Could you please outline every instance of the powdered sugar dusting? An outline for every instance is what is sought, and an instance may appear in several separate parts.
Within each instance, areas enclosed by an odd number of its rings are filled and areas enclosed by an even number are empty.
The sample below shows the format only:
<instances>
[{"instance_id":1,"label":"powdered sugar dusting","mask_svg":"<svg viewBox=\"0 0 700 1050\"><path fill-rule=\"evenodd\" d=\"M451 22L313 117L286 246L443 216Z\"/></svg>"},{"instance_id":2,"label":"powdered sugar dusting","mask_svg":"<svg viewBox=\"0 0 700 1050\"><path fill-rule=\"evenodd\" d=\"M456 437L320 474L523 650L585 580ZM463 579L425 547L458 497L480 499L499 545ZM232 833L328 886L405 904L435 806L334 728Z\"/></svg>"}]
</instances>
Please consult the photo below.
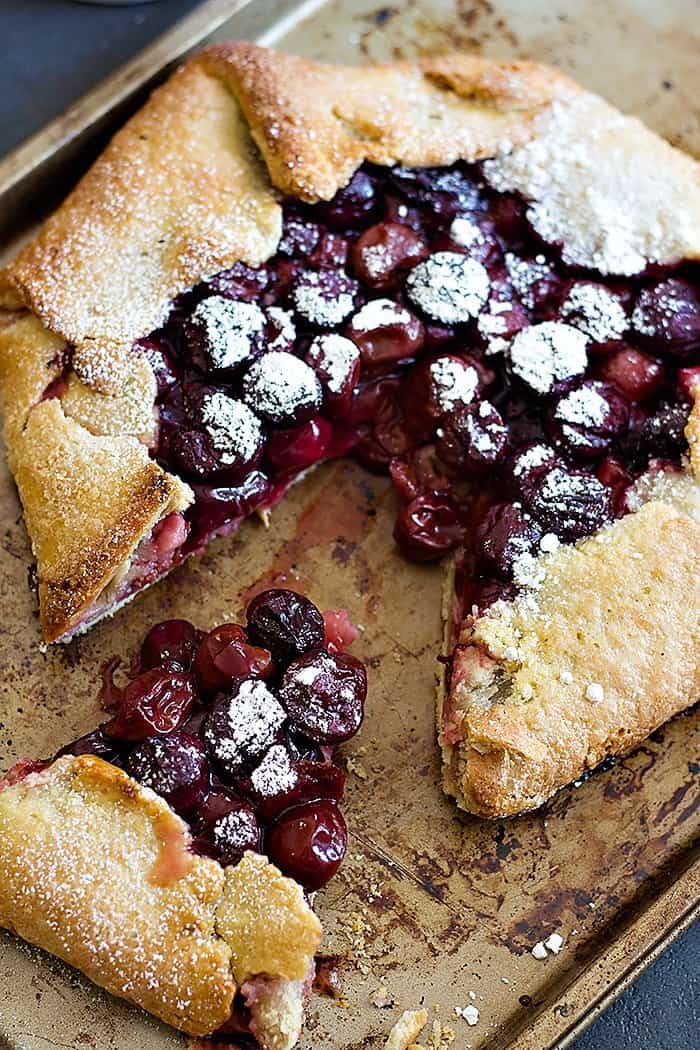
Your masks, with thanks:
<instances>
[{"instance_id":1,"label":"powdered sugar dusting","mask_svg":"<svg viewBox=\"0 0 700 1050\"><path fill-rule=\"evenodd\" d=\"M618 298L604 286L590 282L576 282L570 289L560 308L560 314L563 320L581 330L594 342L602 342L621 338L628 326L626 314Z\"/></svg>"},{"instance_id":2,"label":"powdered sugar dusting","mask_svg":"<svg viewBox=\"0 0 700 1050\"><path fill-rule=\"evenodd\" d=\"M292 298L297 311L305 320L319 327L333 327L342 323L352 310L354 305L352 292L341 287L337 288L332 286L332 277L324 271L308 271L294 289ZM349 279L343 278L342 285L351 285Z\"/></svg>"},{"instance_id":3,"label":"powdered sugar dusting","mask_svg":"<svg viewBox=\"0 0 700 1050\"><path fill-rule=\"evenodd\" d=\"M549 446L542 444L534 444L516 455L512 469L514 477L519 477L530 472L534 468L547 464L553 461L555 457L555 453Z\"/></svg>"},{"instance_id":4,"label":"powdered sugar dusting","mask_svg":"<svg viewBox=\"0 0 700 1050\"><path fill-rule=\"evenodd\" d=\"M476 260L454 252L443 251L418 264L410 273L406 283L406 291L413 302L427 315L445 324L463 323L478 315L485 305L489 295L490 281L485 267Z\"/></svg>"},{"instance_id":5,"label":"powdered sugar dusting","mask_svg":"<svg viewBox=\"0 0 700 1050\"><path fill-rule=\"evenodd\" d=\"M558 419L566 423L595 427L603 424L609 407L606 399L596 390L590 386L583 386L568 393L558 402L554 415Z\"/></svg>"},{"instance_id":6,"label":"powdered sugar dusting","mask_svg":"<svg viewBox=\"0 0 700 1050\"><path fill-rule=\"evenodd\" d=\"M587 362L586 347L588 338L576 328L559 322L544 322L521 331L514 337L509 350L512 371L538 394L549 394L557 383L584 374Z\"/></svg>"},{"instance_id":7,"label":"powdered sugar dusting","mask_svg":"<svg viewBox=\"0 0 700 1050\"><path fill-rule=\"evenodd\" d=\"M506 252L504 256L505 265L512 284L523 304L529 309L533 309L537 305L534 292L538 283L552 277L555 272L543 254L538 254L532 259L523 258L512 252Z\"/></svg>"},{"instance_id":8,"label":"powdered sugar dusting","mask_svg":"<svg viewBox=\"0 0 700 1050\"><path fill-rule=\"evenodd\" d=\"M456 243L465 248L475 247L484 243L485 238L480 227L470 219L465 217L456 217L452 222L449 231L450 238Z\"/></svg>"},{"instance_id":9,"label":"powdered sugar dusting","mask_svg":"<svg viewBox=\"0 0 700 1050\"><path fill-rule=\"evenodd\" d=\"M286 713L279 702L261 680L249 679L242 683L235 697L230 703L225 733L220 736L217 742L217 751L221 758L232 765L240 764L247 755L260 755L273 744L277 732L286 719Z\"/></svg>"},{"instance_id":10,"label":"powdered sugar dusting","mask_svg":"<svg viewBox=\"0 0 700 1050\"><path fill-rule=\"evenodd\" d=\"M447 357L442 357L433 362L429 368L430 375L437 403L444 412L452 410L457 403L469 404L473 399L477 391L479 383L479 377L475 368L460 361Z\"/></svg>"},{"instance_id":11,"label":"powdered sugar dusting","mask_svg":"<svg viewBox=\"0 0 700 1050\"><path fill-rule=\"evenodd\" d=\"M359 349L351 340L336 334L322 334L313 340L309 351L315 353L318 366L324 371L326 386L331 394L340 394L347 379L359 358Z\"/></svg>"},{"instance_id":12,"label":"powdered sugar dusting","mask_svg":"<svg viewBox=\"0 0 700 1050\"><path fill-rule=\"evenodd\" d=\"M279 743L271 747L251 775L251 780L253 787L258 794L268 798L292 789L298 780L298 776L292 765L290 756L286 748Z\"/></svg>"},{"instance_id":13,"label":"powdered sugar dusting","mask_svg":"<svg viewBox=\"0 0 700 1050\"><path fill-rule=\"evenodd\" d=\"M322 400L322 392L318 378L311 367L291 353L280 351L273 351L265 354L253 364L245 375L242 386L244 400L263 415L276 419L291 418L301 406L313 406L320 408Z\"/></svg>"},{"instance_id":14,"label":"powdered sugar dusting","mask_svg":"<svg viewBox=\"0 0 700 1050\"><path fill-rule=\"evenodd\" d=\"M286 350L293 346L297 335L296 328L291 311L279 307L271 306L267 308L267 316L277 329L277 333L275 337L267 343L267 347L268 351L279 350Z\"/></svg>"},{"instance_id":15,"label":"powdered sugar dusting","mask_svg":"<svg viewBox=\"0 0 700 1050\"><path fill-rule=\"evenodd\" d=\"M536 231L547 243L562 244L563 261L595 269L604 274L632 275L641 272L649 261L670 262L694 253L697 243L697 217L700 207L697 176L694 161L665 144L635 120L626 117L592 94L579 92L557 100L536 118L534 136L525 144L484 163L483 171L490 184L500 191L516 191L530 201L526 215Z\"/></svg>"},{"instance_id":16,"label":"powdered sugar dusting","mask_svg":"<svg viewBox=\"0 0 700 1050\"><path fill-rule=\"evenodd\" d=\"M202 333L206 349L214 367L220 369L232 368L246 361L251 356L254 338L261 333L265 323L265 316L260 308L254 303L232 300L219 296L211 296L198 304L190 319L191 325Z\"/></svg>"},{"instance_id":17,"label":"powdered sugar dusting","mask_svg":"<svg viewBox=\"0 0 700 1050\"><path fill-rule=\"evenodd\" d=\"M386 298L380 298L367 303L358 310L350 320L349 325L351 331L364 333L383 327L409 324L412 319L411 314L403 307Z\"/></svg>"},{"instance_id":18,"label":"powdered sugar dusting","mask_svg":"<svg viewBox=\"0 0 700 1050\"><path fill-rule=\"evenodd\" d=\"M215 448L219 451L222 464L230 465L243 459L248 461L253 459L263 438L262 427L258 418L244 403L227 395L221 391L216 391L206 395L202 400L202 421L208 432Z\"/></svg>"}]
</instances>

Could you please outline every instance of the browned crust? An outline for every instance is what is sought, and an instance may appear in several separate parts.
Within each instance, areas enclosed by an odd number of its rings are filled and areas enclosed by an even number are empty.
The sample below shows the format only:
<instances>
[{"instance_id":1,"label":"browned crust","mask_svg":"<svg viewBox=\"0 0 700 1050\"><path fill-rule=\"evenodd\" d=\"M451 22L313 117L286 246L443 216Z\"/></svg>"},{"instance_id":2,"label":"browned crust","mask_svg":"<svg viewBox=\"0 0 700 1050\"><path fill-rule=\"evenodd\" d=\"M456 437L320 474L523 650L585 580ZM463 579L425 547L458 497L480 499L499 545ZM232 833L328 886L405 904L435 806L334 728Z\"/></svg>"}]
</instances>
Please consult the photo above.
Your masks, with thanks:
<instances>
[{"instance_id":1,"label":"browned crust","mask_svg":"<svg viewBox=\"0 0 700 1050\"><path fill-rule=\"evenodd\" d=\"M577 547L562 548L543 562L546 580L532 596L533 606L519 599L467 625L455 650L450 694L440 712L445 788L468 811L489 818L512 815L535 807L608 756L623 754L638 744L659 725L694 702L700 694L700 523L666 503L653 501ZM594 683L603 689L603 701L592 702L586 691Z\"/></svg>"},{"instance_id":2,"label":"browned crust","mask_svg":"<svg viewBox=\"0 0 700 1050\"><path fill-rule=\"evenodd\" d=\"M201 58L206 67L226 79L241 106L274 183L281 191L311 201L329 198L348 181L356 169L365 159L380 164L399 162L423 166L451 163L459 159L474 160L493 155L529 137L534 117L558 95L576 88L562 74L543 66L525 62L496 62L473 55L455 53L384 65L356 67L325 65L243 43L211 47Z\"/></svg>"},{"instance_id":3,"label":"browned crust","mask_svg":"<svg viewBox=\"0 0 700 1050\"><path fill-rule=\"evenodd\" d=\"M251 976L235 961L251 947L240 939L239 928L246 929L260 972L280 981L293 981L306 975L320 940L320 923L304 900L301 889L260 856L248 853L236 868L222 869L217 862L189 853L187 828L161 798L142 788L119 769L93 756L60 759L47 770L0 791L0 924L73 965L102 987L139 1005L174 1026L193 1035L211 1034L229 1018L236 987ZM286 1018L277 1016L263 1046L278 1046L275 1025L283 1030Z\"/></svg>"},{"instance_id":4,"label":"browned crust","mask_svg":"<svg viewBox=\"0 0 700 1050\"><path fill-rule=\"evenodd\" d=\"M42 632L47 641L56 641L76 628L89 607L112 580L142 540L168 512L184 509L191 499L190 489L150 460L146 449L135 437L95 436L65 414L58 399L44 400L30 410L24 428L11 447L11 462L37 564Z\"/></svg>"}]
</instances>

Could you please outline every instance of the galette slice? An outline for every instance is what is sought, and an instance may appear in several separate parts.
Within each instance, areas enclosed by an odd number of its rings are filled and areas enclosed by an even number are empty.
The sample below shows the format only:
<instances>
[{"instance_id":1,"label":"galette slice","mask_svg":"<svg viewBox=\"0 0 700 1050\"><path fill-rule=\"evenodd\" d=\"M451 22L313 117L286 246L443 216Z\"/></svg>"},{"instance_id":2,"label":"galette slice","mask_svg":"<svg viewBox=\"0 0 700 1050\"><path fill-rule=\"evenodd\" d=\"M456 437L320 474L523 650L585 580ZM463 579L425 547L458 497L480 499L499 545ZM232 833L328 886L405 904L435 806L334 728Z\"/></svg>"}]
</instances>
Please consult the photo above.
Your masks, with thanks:
<instances>
[{"instance_id":1,"label":"galette slice","mask_svg":"<svg viewBox=\"0 0 700 1050\"><path fill-rule=\"evenodd\" d=\"M94 981L190 1034L239 1037L266 1050L288 1050L298 1039L322 931L312 907L313 895L336 873L346 850L347 830L340 809L345 775L332 758L336 745L353 737L362 721L367 682L364 666L343 649L357 634L344 613L322 614L307 598L285 589L260 592L249 605L246 626L226 622L205 634L183 619L166 621L149 630L123 689L106 674L101 695L110 719L45 761L21 760L0 783L0 924L75 966Z\"/></svg>"}]
</instances>

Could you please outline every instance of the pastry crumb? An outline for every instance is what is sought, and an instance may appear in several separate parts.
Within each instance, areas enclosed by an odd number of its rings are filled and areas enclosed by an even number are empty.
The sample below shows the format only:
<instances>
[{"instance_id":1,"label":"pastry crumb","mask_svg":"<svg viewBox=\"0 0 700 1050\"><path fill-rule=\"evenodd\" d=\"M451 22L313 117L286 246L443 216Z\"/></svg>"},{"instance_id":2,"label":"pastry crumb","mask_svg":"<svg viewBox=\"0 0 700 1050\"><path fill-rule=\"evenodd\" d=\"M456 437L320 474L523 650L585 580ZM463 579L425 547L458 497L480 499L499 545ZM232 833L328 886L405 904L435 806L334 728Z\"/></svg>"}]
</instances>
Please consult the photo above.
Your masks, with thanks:
<instances>
[{"instance_id":1,"label":"pastry crumb","mask_svg":"<svg viewBox=\"0 0 700 1050\"><path fill-rule=\"evenodd\" d=\"M443 1024L438 1020L434 1020L432 1024L431 1033L426 1045L427 1050L447 1050L455 1040L456 1036L455 1032L450 1026Z\"/></svg>"},{"instance_id":2,"label":"pastry crumb","mask_svg":"<svg viewBox=\"0 0 700 1050\"><path fill-rule=\"evenodd\" d=\"M369 775L366 769L360 760L349 756L346 761L346 767L348 772L352 773L360 779L364 781L368 779Z\"/></svg>"},{"instance_id":3,"label":"pastry crumb","mask_svg":"<svg viewBox=\"0 0 700 1050\"><path fill-rule=\"evenodd\" d=\"M415 1045L415 1040L427 1022L428 1018L428 1012L425 1008L417 1010L405 1010L393 1027L384 1045L384 1050L410 1050L411 1046Z\"/></svg>"},{"instance_id":4,"label":"pastry crumb","mask_svg":"<svg viewBox=\"0 0 700 1050\"><path fill-rule=\"evenodd\" d=\"M374 993L371 995L370 1000L375 1007L382 1009L392 1007L395 1005L395 1001L392 996L390 996L384 983L381 983Z\"/></svg>"}]
</instances>

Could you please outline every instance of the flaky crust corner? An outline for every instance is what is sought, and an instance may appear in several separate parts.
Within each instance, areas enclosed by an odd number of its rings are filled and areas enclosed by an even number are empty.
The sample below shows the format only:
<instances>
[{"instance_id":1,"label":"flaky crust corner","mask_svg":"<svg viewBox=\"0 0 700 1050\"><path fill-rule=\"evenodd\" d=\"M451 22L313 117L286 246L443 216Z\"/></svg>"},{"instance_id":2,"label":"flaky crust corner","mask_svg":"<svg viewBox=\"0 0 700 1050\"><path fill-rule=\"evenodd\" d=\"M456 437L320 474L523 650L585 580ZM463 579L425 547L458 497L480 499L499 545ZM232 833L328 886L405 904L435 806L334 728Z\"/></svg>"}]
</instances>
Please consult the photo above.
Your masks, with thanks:
<instances>
[{"instance_id":1,"label":"flaky crust corner","mask_svg":"<svg viewBox=\"0 0 700 1050\"><path fill-rule=\"evenodd\" d=\"M93 756L60 759L46 770L0 790L0 924L79 969L98 985L139 1005L170 1024L194 1036L212 1033L229 1019L236 988L255 974L292 983L307 974L320 941L320 923L304 900L300 887L277 871L264 857L248 853L237 867L224 869L216 862L190 853L187 828L160 797L141 787L119 769ZM276 1046L275 1024L284 1028L284 1018L274 1017L269 1038L261 1032L261 1045ZM254 970L240 962L247 958Z\"/></svg>"},{"instance_id":2,"label":"flaky crust corner","mask_svg":"<svg viewBox=\"0 0 700 1050\"><path fill-rule=\"evenodd\" d=\"M467 811L486 818L509 816L534 808L607 757L628 752L666 720L688 707L700 694L700 489L691 472L683 475L666 473L651 478L641 507L590 538L541 558L542 579L538 587L508 603L500 602L474 621L469 617L455 648L448 695L440 684L438 718L445 790ZM697 403L688 428L697 472L697 441L700 407Z\"/></svg>"}]
</instances>

